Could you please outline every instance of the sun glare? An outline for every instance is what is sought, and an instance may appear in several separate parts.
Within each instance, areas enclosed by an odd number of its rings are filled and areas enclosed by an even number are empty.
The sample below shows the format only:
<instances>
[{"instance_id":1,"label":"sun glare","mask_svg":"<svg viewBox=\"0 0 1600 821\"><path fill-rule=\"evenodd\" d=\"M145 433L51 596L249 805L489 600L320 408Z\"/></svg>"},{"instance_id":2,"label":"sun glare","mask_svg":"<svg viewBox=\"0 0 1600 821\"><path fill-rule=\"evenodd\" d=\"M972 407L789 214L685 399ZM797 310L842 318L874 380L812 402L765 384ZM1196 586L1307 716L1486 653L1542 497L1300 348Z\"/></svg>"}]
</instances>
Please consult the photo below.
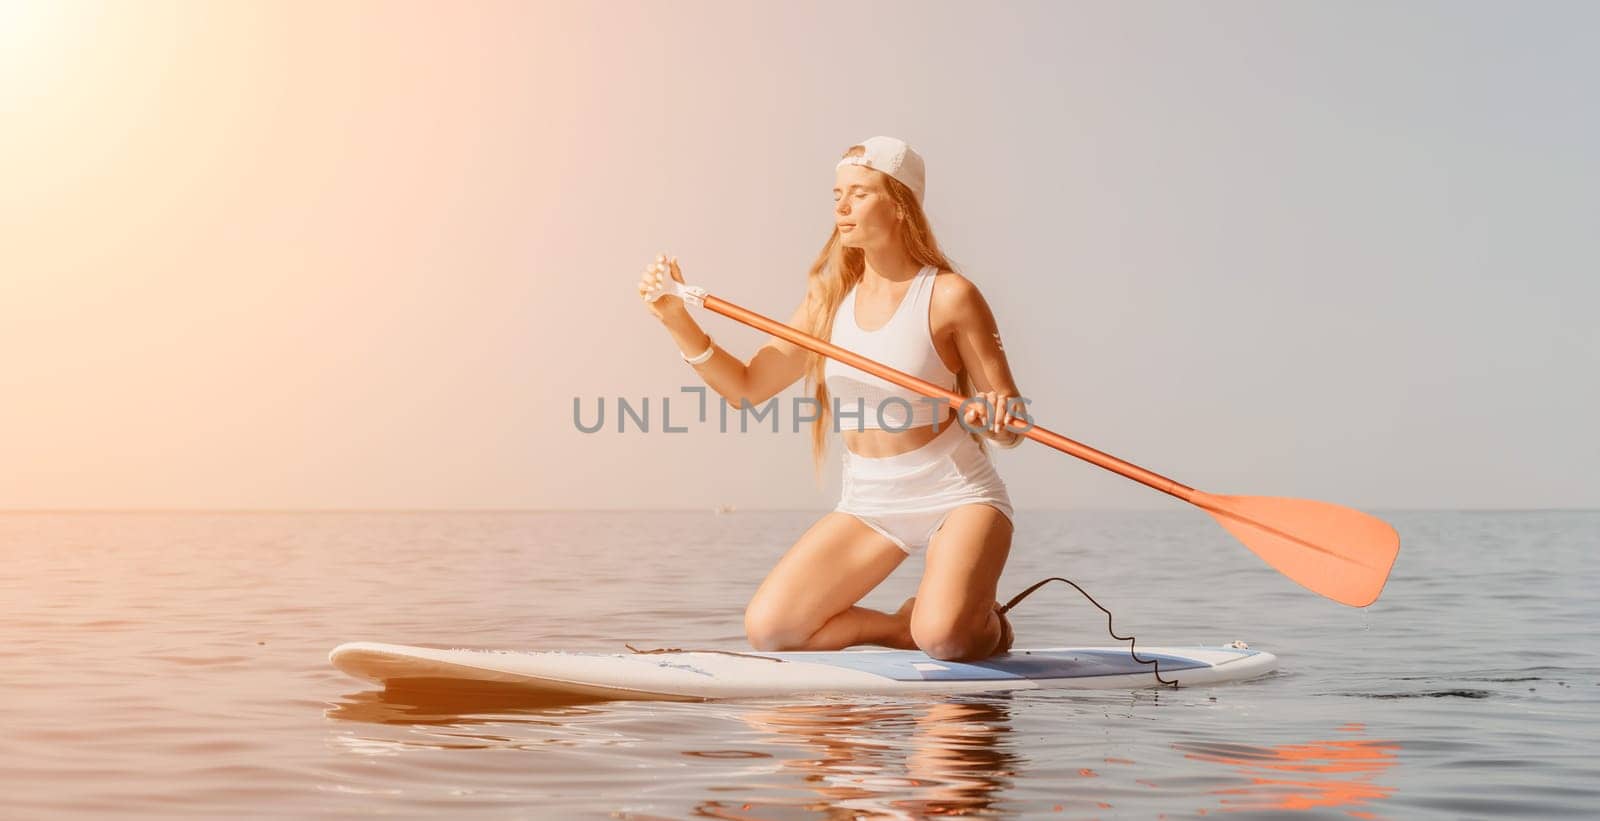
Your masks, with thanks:
<instances>
[{"instance_id":1,"label":"sun glare","mask_svg":"<svg viewBox=\"0 0 1600 821\"><path fill-rule=\"evenodd\" d=\"M81 4L68 1L56 2L49 0L0 0L0 93L13 100L26 97L26 90L48 85L50 78L58 75L61 62L66 57L61 52L70 45L64 41L63 33L72 15L81 12Z\"/></svg>"}]
</instances>

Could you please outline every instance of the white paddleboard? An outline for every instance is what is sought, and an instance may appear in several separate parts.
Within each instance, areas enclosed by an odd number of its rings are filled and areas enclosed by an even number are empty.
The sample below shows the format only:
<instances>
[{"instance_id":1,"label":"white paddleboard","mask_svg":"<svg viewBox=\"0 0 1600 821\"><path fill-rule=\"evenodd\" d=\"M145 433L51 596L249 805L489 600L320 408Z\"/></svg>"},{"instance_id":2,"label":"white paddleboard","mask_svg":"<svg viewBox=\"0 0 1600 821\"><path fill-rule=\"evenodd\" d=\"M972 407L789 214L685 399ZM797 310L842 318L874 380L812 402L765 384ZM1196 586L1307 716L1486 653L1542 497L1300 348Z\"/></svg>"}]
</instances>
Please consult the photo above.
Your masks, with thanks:
<instances>
[{"instance_id":1,"label":"white paddleboard","mask_svg":"<svg viewBox=\"0 0 1600 821\"><path fill-rule=\"evenodd\" d=\"M769 652L752 651L720 652L685 650L655 653L615 653L449 649L354 641L339 646L330 653L331 664L347 674L395 688L462 690L489 688L563 697L696 701L717 699L832 694L956 693L1040 689L1129 689L1163 686L1152 673L1152 665L1136 663L1126 647L1075 647L1016 649L978 662L939 661L920 651L888 649ZM1159 660L1162 677L1188 687L1254 679L1276 670L1277 658L1270 653L1232 646L1224 647L1139 647L1140 658Z\"/></svg>"}]
</instances>

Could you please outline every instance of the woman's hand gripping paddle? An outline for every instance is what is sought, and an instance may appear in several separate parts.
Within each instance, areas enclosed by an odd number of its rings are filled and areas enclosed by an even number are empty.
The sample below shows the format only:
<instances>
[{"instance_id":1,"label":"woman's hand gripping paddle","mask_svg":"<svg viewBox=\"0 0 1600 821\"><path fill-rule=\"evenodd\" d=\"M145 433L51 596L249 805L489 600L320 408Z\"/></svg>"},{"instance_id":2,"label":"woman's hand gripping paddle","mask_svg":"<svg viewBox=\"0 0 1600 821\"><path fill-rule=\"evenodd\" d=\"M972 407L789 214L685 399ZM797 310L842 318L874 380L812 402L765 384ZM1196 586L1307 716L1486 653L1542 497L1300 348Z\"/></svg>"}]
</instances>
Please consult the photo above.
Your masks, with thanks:
<instances>
[{"instance_id":1,"label":"woman's hand gripping paddle","mask_svg":"<svg viewBox=\"0 0 1600 821\"><path fill-rule=\"evenodd\" d=\"M1212 494L1194 489L1036 425L1024 428L1013 424L1012 431L1200 507L1264 561L1302 586L1343 604L1362 608L1377 600L1399 550L1399 534L1383 520L1360 511L1320 501L1287 498ZM642 295L651 303L665 294L680 297L687 305L700 306L925 396L944 399L959 412L966 397L826 342L707 293L705 289L664 277Z\"/></svg>"}]
</instances>

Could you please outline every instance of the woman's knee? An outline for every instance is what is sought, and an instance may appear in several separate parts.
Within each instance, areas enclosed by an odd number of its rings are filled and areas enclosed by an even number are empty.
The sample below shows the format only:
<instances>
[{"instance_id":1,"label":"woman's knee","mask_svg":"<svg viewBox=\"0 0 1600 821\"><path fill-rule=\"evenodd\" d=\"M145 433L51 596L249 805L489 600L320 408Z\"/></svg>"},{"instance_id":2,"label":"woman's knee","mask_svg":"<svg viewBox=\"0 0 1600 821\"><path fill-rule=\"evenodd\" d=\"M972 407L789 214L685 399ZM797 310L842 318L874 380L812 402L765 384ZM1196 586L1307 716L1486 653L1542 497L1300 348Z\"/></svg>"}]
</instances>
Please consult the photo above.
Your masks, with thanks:
<instances>
[{"instance_id":1,"label":"woman's knee","mask_svg":"<svg viewBox=\"0 0 1600 821\"><path fill-rule=\"evenodd\" d=\"M768 652L799 649L816 629L798 623L784 614L783 608L770 606L760 601L753 601L746 607L744 615L744 627L748 642L754 649Z\"/></svg>"}]
</instances>

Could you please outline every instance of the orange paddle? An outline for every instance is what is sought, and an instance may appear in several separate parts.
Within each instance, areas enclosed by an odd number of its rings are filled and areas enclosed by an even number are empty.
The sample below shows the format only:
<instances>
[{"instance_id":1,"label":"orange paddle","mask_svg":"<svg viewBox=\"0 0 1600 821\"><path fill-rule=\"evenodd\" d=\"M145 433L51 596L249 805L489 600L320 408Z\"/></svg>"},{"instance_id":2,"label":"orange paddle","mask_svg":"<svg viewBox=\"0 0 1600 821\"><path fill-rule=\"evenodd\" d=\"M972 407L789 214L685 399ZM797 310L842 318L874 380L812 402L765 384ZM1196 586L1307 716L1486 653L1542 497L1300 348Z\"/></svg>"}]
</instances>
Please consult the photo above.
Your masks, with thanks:
<instances>
[{"instance_id":1,"label":"orange paddle","mask_svg":"<svg viewBox=\"0 0 1600 821\"><path fill-rule=\"evenodd\" d=\"M1013 425L1012 431L1200 507L1268 564L1302 586L1343 604L1362 608L1377 600L1399 551L1399 534L1386 522L1370 514L1325 502L1289 498L1207 494L1036 425L1025 430ZM663 277L660 289L646 295L651 300L668 293L805 348L844 363L925 396L944 399L958 410L967 397L851 352L706 293L705 289Z\"/></svg>"}]
</instances>

